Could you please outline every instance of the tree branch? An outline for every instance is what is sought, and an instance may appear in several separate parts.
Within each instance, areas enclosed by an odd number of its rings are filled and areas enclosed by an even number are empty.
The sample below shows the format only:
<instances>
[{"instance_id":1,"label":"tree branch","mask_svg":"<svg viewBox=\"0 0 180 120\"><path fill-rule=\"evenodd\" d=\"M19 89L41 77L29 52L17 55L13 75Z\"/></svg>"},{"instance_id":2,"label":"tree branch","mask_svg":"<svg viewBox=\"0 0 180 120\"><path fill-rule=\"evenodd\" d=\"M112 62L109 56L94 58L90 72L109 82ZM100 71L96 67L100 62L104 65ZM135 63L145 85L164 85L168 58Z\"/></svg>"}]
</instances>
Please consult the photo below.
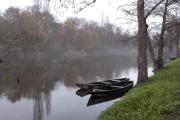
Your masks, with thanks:
<instances>
[{"instance_id":1,"label":"tree branch","mask_svg":"<svg viewBox=\"0 0 180 120\"><path fill-rule=\"evenodd\" d=\"M163 2L165 1L163 0L159 1L149 12L145 15L145 19L147 19L148 16L151 15L152 12Z\"/></svg>"},{"instance_id":2,"label":"tree branch","mask_svg":"<svg viewBox=\"0 0 180 120\"><path fill-rule=\"evenodd\" d=\"M89 6L95 3L97 1L95 0L94 0L90 2L83 1L85 2L82 3L86 5L78 9L79 10L75 12L77 13L80 12Z\"/></svg>"}]
</instances>

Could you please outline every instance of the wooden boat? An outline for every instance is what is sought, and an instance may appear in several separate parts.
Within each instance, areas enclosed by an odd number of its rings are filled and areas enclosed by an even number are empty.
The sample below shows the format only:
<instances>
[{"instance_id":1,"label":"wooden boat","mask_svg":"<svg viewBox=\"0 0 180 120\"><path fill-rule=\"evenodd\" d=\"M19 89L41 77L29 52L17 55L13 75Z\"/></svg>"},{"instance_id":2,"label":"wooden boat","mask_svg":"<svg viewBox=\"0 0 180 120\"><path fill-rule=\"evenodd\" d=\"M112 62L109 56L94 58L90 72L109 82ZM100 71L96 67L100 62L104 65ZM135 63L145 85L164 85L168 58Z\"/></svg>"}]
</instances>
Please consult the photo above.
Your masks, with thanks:
<instances>
[{"instance_id":1,"label":"wooden boat","mask_svg":"<svg viewBox=\"0 0 180 120\"><path fill-rule=\"evenodd\" d=\"M87 92L93 89L100 89L104 87L110 88L109 87L114 85L119 86L123 86L131 82L132 81L126 81L122 82L113 83L110 85L105 85L107 86L102 85L92 86L88 88L90 89L83 89L81 88L76 91L76 95L81 96L79 97L83 97L86 96L90 94L91 93Z\"/></svg>"},{"instance_id":2,"label":"wooden boat","mask_svg":"<svg viewBox=\"0 0 180 120\"><path fill-rule=\"evenodd\" d=\"M125 92L129 90L133 87L133 82L132 81L128 81L122 84L117 85L103 86L99 86L95 88L91 89L89 89L86 91L90 94L97 96L106 96L118 93L122 93Z\"/></svg>"},{"instance_id":3,"label":"wooden boat","mask_svg":"<svg viewBox=\"0 0 180 120\"><path fill-rule=\"evenodd\" d=\"M107 87L113 85L120 85L127 84L125 83L129 81L129 79L127 78L122 78L120 79L106 80L105 81L95 82L84 84L80 83L76 83L76 86L84 90L94 89L95 88L99 88L101 86Z\"/></svg>"}]
</instances>

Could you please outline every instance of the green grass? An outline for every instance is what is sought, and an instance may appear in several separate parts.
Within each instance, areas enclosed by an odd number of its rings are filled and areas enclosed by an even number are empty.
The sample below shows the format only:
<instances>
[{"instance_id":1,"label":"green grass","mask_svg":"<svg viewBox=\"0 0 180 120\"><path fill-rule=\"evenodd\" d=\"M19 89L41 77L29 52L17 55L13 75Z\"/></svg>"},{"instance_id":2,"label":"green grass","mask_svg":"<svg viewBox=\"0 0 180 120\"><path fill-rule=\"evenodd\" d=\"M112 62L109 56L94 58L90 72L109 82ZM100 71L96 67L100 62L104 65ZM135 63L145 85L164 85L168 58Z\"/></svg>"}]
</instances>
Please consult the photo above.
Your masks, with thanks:
<instances>
[{"instance_id":1,"label":"green grass","mask_svg":"<svg viewBox=\"0 0 180 120\"><path fill-rule=\"evenodd\" d=\"M140 85L137 86L130 91L122 100L115 103L109 108L106 111L102 112L98 118L98 120L180 120L180 59L174 60L171 64L164 68L158 71L155 75L151 77L145 82Z\"/></svg>"}]
</instances>

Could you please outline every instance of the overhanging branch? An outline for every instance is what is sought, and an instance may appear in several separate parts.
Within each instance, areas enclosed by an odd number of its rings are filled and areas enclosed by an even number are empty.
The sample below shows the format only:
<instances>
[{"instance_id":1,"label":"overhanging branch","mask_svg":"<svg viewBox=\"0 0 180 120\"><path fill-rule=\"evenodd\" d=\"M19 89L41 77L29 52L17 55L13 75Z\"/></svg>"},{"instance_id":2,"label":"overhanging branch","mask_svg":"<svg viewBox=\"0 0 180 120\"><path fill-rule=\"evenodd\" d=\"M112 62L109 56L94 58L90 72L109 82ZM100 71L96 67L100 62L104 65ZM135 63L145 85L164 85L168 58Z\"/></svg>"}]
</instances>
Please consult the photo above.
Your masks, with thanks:
<instances>
[{"instance_id":1,"label":"overhanging branch","mask_svg":"<svg viewBox=\"0 0 180 120\"><path fill-rule=\"evenodd\" d=\"M80 12L89 6L95 3L97 1L95 0L94 0L90 2L86 1L83 2L83 3L85 6L79 8L77 12L76 10L76 13Z\"/></svg>"},{"instance_id":2,"label":"overhanging branch","mask_svg":"<svg viewBox=\"0 0 180 120\"><path fill-rule=\"evenodd\" d=\"M151 14L161 3L165 1L166 0L162 0L158 2L149 12L145 15L145 20L150 14L151 16Z\"/></svg>"}]
</instances>

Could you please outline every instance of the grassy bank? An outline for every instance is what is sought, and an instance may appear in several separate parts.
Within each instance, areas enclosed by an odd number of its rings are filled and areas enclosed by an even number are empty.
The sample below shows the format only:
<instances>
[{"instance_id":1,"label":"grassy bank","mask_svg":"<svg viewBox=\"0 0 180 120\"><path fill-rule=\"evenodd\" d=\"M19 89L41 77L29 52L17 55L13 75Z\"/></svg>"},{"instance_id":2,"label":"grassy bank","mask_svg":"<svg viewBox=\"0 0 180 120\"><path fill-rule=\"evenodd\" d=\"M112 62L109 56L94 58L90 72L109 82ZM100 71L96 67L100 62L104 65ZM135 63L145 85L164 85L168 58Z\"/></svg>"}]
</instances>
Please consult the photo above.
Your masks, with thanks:
<instances>
[{"instance_id":1,"label":"grassy bank","mask_svg":"<svg viewBox=\"0 0 180 120\"><path fill-rule=\"evenodd\" d=\"M101 113L101 114L98 118L98 120L180 120L180 59L174 60L171 64L164 68L158 71L154 76L150 77L148 81L140 85L139 85L130 91L122 100L117 102L105 111Z\"/></svg>"}]
</instances>

